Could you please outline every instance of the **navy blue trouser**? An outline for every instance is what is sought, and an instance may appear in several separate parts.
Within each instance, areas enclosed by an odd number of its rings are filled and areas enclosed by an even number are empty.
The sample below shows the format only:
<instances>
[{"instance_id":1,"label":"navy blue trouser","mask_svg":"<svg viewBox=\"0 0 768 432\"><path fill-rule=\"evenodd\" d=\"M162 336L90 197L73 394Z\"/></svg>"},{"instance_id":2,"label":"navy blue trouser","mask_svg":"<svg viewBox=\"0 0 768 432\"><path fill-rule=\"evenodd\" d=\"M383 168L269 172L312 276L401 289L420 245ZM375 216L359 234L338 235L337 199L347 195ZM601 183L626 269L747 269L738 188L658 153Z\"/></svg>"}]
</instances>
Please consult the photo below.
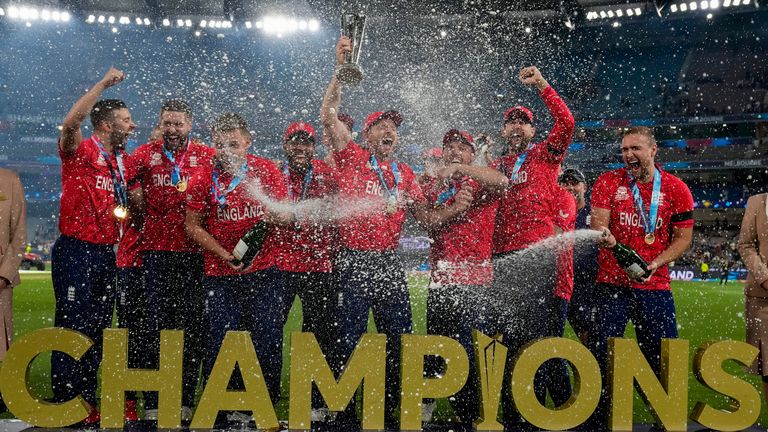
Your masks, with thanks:
<instances>
[{"instance_id":1,"label":"navy blue trouser","mask_svg":"<svg viewBox=\"0 0 768 432\"><path fill-rule=\"evenodd\" d=\"M574 288L573 293L568 310L568 320L577 336L579 336L590 333L595 325L596 315L596 310L594 304L593 292L595 283L594 279L590 280L580 280L577 276L574 280Z\"/></svg>"},{"instance_id":2,"label":"navy blue trouser","mask_svg":"<svg viewBox=\"0 0 768 432\"><path fill-rule=\"evenodd\" d=\"M281 272L273 268L264 270L241 275L225 276L206 276L204 280L205 291L207 292L206 305L209 322L209 330L210 338L208 346L209 364L213 364L227 331L249 331L272 402L276 403L280 397L280 383L282 364L283 327L285 319L284 311L284 289ZM229 387L243 389L242 378L239 372L233 374Z\"/></svg>"},{"instance_id":3,"label":"navy blue trouser","mask_svg":"<svg viewBox=\"0 0 768 432\"><path fill-rule=\"evenodd\" d=\"M494 274L494 282L491 288L491 295L495 302L495 324L498 330L503 336L503 344L508 347L505 377L510 377L519 350L526 344L545 337L552 336L552 328L560 323L562 312L554 299L556 257L552 250L547 248L530 248L493 256ZM511 394L510 380L505 378L502 388L502 403L504 423L508 429L529 427L516 410Z\"/></svg>"},{"instance_id":4,"label":"navy blue trouser","mask_svg":"<svg viewBox=\"0 0 768 432\"><path fill-rule=\"evenodd\" d=\"M463 388L453 396L451 404L455 413L460 417L463 424L471 425L479 416L480 394L478 387L479 379L476 372L477 368L472 335L472 331L476 329L493 337L493 332L489 324L492 317L485 307L487 300L487 287L476 285L434 285L429 288L427 303L427 334L446 336L456 340L462 345L467 353L469 361L469 376ZM445 367L445 361L440 361L436 368L434 362L435 358L431 358L428 363L431 374L442 373Z\"/></svg>"},{"instance_id":5,"label":"navy blue trouser","mask_svg":"<svg viewBox=\"0 0 768 432\"><path fill-rule=\"evenodd\" d=\"M116 305L117 327L128 329L128 367L134 369L140 369L149 368L144 353L146 347L148 334L145 319L146 301L143 280L143 271L141 267L117 267L117 300ZM135 392L129 392L126 396L130 399L135 399Z\"/></svg>"},{"instance_id":6,"label":"navy blue trouser","mask_svg":"<svg viewBox=\"0 0 768 432\"><path fill-rule=\"evenodd\" d=\"M184 344L182 384L182 405L193 407L198 378L203 361L205 345L207 341L207 321L204 308L204 292L202 287L203 269L203 259L200 253L160 251L145 251L143 255L144 282L146 297L147 347L144 353L149 369L157 369L159 360L159 344L160 330L184 330ZM157 392L145 392L145 409L157 409Z\"/></svg>"},{"instance_id":7,"label":"navy blue trouser","mask_svg":"<svg viewBox=\"0 0 768 432\"><path fill-rule=\"evenodd\" d=\"M346 363L350 357L360 338L367 330L369 310L372 311L377 330L387 336L385 419L388 427L393 427L397 417L394 410L399 401L401 334L412 333L412 316L409 293L403 268L395 252L356 251L344 249L338 258L339 284L338 306L339 314L339 334L338 349L339 363Z\"/></svg>"},{"instance_id":8,"label":"navy blue trouser","mask_svg":"<svg viewBox=\"0 0 768 432\"><path fill-rule=\"evenodd\" d=\"M670 290L647 290L597 283L594 292L594 304L597 309L597 318L593 332L589 333L587 345L601 367L603 382L603 391L600 404L590 420L590 424L605 425L608 408L607 385L608 339L623 337L628 321L632 320L640 349L656 374L660 374L661 339L678 337L674 300Z\"/></svg>"},{"instance_id":9,"label":"navy blue trouser","mask_svg":"<svg viewBox=\"0 0 768 432\"><path fill-rule=\"evenodd\" d=\"M80 394L91 405L96 406L97 374L101 358L103 329L111 327L115 301L116 264L113 245L98 245L62 235L56 241L52 250L52 278L56 303L54 326L75 330L87 336L93 341L93 345L80 360L76 361L66 354L54 350L51 360L52 387L55 401L64 403Z\"/></svg>"},{"instance_id":10,"label":"navy blue trouser","mask_svg":"<svg viewBox=\"0 0 768 432\"><path fill-rule=\"evenodd\" d=\"M546 396L548 391L556 407L561 406L569 400L572 392L571 384L567 365L565 359L551 359L543 364L537 372L534 382L534 390L539 401L542 405L546 405ZM562 337L565 327L566 318L568 311L568 303L565 299L553 295L547 302L548 316L551 318L544 323L547 327L545 336L552 337Z\"/></svg>"}]
</instances>

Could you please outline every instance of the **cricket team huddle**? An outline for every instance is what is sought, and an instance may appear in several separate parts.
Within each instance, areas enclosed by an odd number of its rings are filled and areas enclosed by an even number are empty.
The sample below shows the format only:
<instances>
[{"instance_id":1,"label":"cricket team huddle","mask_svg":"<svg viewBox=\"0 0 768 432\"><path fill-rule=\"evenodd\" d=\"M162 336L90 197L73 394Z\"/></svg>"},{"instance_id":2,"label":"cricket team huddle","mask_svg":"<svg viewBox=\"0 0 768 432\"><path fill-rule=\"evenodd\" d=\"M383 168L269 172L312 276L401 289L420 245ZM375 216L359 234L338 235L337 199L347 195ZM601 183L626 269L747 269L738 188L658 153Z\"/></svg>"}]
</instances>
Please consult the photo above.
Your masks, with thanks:
<instances>
[{"instance_id":1,"label":"cricket team huddle","mask_svg":"<svg viewBox=\"0 0 768 432\"><path fill-rule=\"evenodd\" d=\"M592 186L590 203L585 201L586 179L578 169L561 167L576 125L568 107L535 66L520 70L519 82L536 89L555 121L545 140L535 143L534 113L523 105L507 109L500 120L505 154L486 166L473 163L479 151L472 133L456 128L446 132L442 141L442 166L420 176L395 156L402 117L397 111L377 111L364 118L361 143L353 140L353 119L339 111L342 85L333 75L321 103L319 135L308 121L289 124L283 138L281 163L249 154L252 139L247 122L237 113L224 113L210 124L210 145L190 138L194 115L188 104L176 98L163 103L153 138L128 155L124 146L135 127L128 107L118 99L100 99L103 91L121 82L126 74L114 68L76 102L64 120L58 146L62 162L61 235L52 249L52 275L56 301L55 326L77 330L94 340L94 346L78 361L58 351L52 355L52 381L55 401L64 402L81 394L92 408L83 425L98 425L97 380L103 329L110 327L116 306L119 326L129 329L129 367L149 369L158 368L160 329L185 330L182 417L190 419L200 378L208 376L227 330L249 331L273 403L280 399L283 329L296 295L302 303L303 331L313 332L337 379L366 329L370 310L378 331L387 337L385 425L398 428L400 334L413 333L410 297L403 266L395 251L408 212L429 234L431 279L427 302L427 333L456 338L469 353L470 375L464 387L450 400L455 422L469 427L479 416L479 392L471 330L503 335L511 370L517 350L538 338L562 336L567 319L606 373L608 338L622 336L630 318L634 323L640 348L654 370L659 374L661 340L679 335L667 264L682 255L692 242L694 200L686 184L654 163L657 147L652 130L641 126L625 130L620 144L625 167L602 174ZM543 404L548 394L556 406L565 403L573 393L566 361L550 360L537 373L534 390ZM602 232L597 239L552 253L540 252L540 242L585 227ZM612 252L616 246L631 248L647 262L648 273L632 280ZM502 391L502 420L509 431L530 427L515 410L507 378ZM253 260L242 258L254 225L269 227ZM590 430L605 428L608 401L604 390L598 409L588 423ZM158 393L145 391L143 417L157 419ZM354 401L332 421L359 427ZM343 36L336 45L336 65L342 65L352 43ZM314 396L315 421L331 421L320 397ZM137 420L136 394L127 395L126 420ZM81 125L89 114L93 129L91 137L82 136ZM438 377L444 364L428 361L427 373ZM318 140L330 150L325 160L315 158ZM230 386L242 389L242 377L234 373ZM540 271L517 271L529 264Z\"/></svg>"}]
</instances>

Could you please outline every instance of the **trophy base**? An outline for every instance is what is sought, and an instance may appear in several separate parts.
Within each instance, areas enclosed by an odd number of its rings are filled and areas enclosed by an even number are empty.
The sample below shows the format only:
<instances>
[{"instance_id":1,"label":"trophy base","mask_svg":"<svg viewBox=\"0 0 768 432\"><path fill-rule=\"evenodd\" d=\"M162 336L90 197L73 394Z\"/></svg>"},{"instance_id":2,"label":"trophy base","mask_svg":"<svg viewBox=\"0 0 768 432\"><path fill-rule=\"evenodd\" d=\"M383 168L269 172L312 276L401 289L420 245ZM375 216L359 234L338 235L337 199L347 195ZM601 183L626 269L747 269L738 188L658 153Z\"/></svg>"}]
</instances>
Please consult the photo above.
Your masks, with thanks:
<instances>
[{"instance_id":1,"label":"trophy base","mask_svg":"<svg viewBox=\"0 0 768 432\"><path fill-rule=\"evenodd\" d=\"M336 68L336 76L341 84L350 87L354 87L359 85L363 78L363 74L359 66L353 63L348 63L341 65Z\"/></svg>"}]
</instances>

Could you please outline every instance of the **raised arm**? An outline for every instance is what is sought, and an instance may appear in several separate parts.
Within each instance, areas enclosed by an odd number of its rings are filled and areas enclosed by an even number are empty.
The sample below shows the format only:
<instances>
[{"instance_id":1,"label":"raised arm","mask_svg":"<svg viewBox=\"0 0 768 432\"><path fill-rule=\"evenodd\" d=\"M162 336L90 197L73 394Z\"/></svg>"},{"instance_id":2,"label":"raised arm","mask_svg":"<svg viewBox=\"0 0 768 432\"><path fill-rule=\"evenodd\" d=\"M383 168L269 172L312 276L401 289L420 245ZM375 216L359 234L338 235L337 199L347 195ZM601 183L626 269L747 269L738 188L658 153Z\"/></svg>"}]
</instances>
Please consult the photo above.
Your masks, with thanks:
<instances>
[{"instance_id":1,"label":"raised arm","mask_svg":"<svg viewBox=\"0 0 768 432\"><path fill-rule=\"evenodd\" d=\"M548 151L559 160L563 158L567 149L570 144L575 127L575 121L572 114L564 102L557 93L544 78L539 70L534 66L523 68L520 72L520 80L523 84L535 87L550 111L555 120L555 124L552 129L547 140L548 144Z\"/></svg>"},{"instance_id":2,"label":"raised arm","mask_svg":"<svg viewBox=\"0 0 768 432\"><path fill-rule=\"evenodd\" d=\"M74 153L77 149L82 140L81 124L86 118L104 90L124 80L125 74L121 71L111 66L110 68L101 80L97 83L74 104L63 120L59 143L61 148L64 153Z\"/></svg>"},{"instance_id":3,"label":"raised arm","mask_svg":"<svg viewBox=\"0 0 768 432\"><path fill-rule=\"evenodd\" d=\"M502 192L508 187L509 181L505 175L496 169L481 166L453 163L439 170L437 174L439 178L455 178L456 176L472 178L485 188L496 193Z\"/></svg>"},{"instance_id":4,"label":"raised arm","mask_svg":"<svg viewBox=\"0 0 768 432\"><path fill-rule=\"evenodd\" d=\"M338 119L338 113L341 95L341 85L334 74L326 90L323 100L320 113L320 120L325 132L329 137L330 145L334 151L342 151L352 139L351 134L344 123ZM352 51L352 44L350 39L346 36L342 36L337 43L335 51L336 65L343 64L345 55Z\"/></svg>"}]
</instances>

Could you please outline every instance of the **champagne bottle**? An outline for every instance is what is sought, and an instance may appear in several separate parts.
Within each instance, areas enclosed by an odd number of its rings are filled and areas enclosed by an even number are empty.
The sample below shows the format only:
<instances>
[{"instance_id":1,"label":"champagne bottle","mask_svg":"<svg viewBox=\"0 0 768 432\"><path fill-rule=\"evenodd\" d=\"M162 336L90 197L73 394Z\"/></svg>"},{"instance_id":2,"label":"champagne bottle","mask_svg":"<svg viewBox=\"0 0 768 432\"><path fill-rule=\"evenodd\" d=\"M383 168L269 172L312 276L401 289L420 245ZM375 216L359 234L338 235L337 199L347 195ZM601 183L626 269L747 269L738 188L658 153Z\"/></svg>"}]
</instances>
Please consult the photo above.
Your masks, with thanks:
<instances>
[{"instance_id":1,"label":"champagne bottle","mask_svg":"<svg viewBox=\"0 0 768 432\"><path fill-rule=\"evenodd\" d=\"M635 251L624 244L618 242L611 250L618 263L622 267L629 277L630 279L639 280L646 278L651 274L647 267L647 262Z\"/></svg>"},{"instance_id":2,"label":"champagne bottle","mask_svg":"<svg viewBox=\"0 0 768 432\"><path fill-rule=\"evenodd\" d=\"M257 223L239 240L232 253L235 258L231 263L236 266L242 264L244 268L248 267L261 250L270 226L262 220Z\"/></svg>"}]
</instances>

